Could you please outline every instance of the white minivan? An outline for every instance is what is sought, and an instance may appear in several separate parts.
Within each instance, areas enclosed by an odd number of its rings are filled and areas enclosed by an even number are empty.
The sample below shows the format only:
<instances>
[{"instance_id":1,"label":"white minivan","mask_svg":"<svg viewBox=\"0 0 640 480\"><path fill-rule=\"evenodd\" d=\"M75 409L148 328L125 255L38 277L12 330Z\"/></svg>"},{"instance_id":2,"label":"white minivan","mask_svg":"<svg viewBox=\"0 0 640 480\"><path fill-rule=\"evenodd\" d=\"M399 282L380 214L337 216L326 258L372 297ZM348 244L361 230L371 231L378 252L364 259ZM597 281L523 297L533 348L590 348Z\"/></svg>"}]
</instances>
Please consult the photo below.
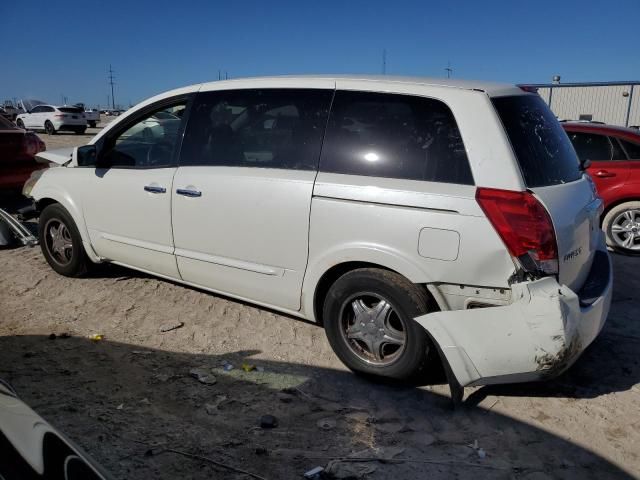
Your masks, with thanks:
<instances>
[{"instance_id":1,"label":"white minivan","mask_svg":"<svg viewBox=\"0 0 640 480\"><path fill-rule=\"evenodd\" d=\"M67 167L40 170L24 187L40 212L40 240L44 256L55 271L66 276L80 276L92 263L110 262L298 316L323 325L337 356L354 371L406 380L441 365L455 387L549 378L565 370L599 334L610 308L613 272L598 221L603 205L561 126L537 94L515 86L478 82L399 77L305 76L243 79L194 85L156 96L131 109L99 133L87 146L61 152L49 151L39 156Z\"/></svg>"}]
</instances>

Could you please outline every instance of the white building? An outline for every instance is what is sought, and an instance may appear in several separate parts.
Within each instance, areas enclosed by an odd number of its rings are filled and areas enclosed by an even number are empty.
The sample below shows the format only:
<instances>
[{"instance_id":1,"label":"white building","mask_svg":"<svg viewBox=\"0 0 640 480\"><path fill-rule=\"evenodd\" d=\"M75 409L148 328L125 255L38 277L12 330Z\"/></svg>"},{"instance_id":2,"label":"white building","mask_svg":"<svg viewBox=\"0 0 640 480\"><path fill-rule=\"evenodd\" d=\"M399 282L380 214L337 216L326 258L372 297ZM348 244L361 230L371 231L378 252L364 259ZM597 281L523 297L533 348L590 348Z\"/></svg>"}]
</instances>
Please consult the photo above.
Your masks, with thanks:
<instances>
[{"instance_id":1,"label":"white building","mask_svg":"<svg viewBox=\"0 0 640 480\"><path fill-rule=\"evenodd\" d=\"M619 126L640 126L640 81L621 82L532 84L527 86L536 87L540 96L541 96L560 120L591 120Z\"/></svg>"}]
</instances>

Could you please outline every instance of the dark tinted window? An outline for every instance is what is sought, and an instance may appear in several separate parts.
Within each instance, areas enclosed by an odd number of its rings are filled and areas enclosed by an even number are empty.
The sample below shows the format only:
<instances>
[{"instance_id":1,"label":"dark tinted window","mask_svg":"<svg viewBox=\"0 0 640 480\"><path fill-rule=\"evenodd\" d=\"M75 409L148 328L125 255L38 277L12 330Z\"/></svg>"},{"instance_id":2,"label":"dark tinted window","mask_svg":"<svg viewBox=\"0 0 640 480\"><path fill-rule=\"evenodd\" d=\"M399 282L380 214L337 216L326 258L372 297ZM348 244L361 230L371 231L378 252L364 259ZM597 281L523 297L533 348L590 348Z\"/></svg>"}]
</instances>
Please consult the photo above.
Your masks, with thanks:
<instances>
[{"instance_id":1,"label":"dark tinted window","mask_svg":"<svg viewBox=\"0 0 640 480\"><path fill-rule=\"evenodd\" d=\"M55 111L54 107L47 106L43 106L41 111L44 112L55 112Z\"/></svg>"},{"instance_id":2,"label":"dark tinted window","mask_svg":"<svg viewBox=\"0 0 640 480\"><path fill-rule=\"evenodd\" d=\"M473 185L473 179L463 143L454 118L449 108L440 101L414 96L361 92L343 92L336 92L323 147L320 169L325 172L463 184Z\"/></svg>"},{"instance_id":3,"label":"dark tinted window","mask_svg":"<svg viewBox=\"0 0 640 480\"><path fill-rule=\"evenodd\" d=\"M182 148L180 164L193 166L202 165L277 168L313 170L317 168L323 134L333 91L328 90L287 89L206 92L198 95L191 110Z\"/></svg>"},{"instance_id":4,"label":"dark tinted window","mask_svg":"<svg viewBox=\"0 0 640 480\"><path fill-rule=\"evenodd\" d=\"M629 159L633 159L638 160L640 159L640 144L627 141L619 139L628 155Z\"/></svg>"},{"instance_id":5,"label":"dark tinted window","mask_svg":"<svg viewBox=\"0 0 640 480\"><path fill-rule=\"evenodd\" d=\"M45 107L41 106L36 106L29 112L32 113L40 113L45 111Z\"/></svg>"},{"instance_id":6,"label":"dark tinted window","mask_svg":"<svg viewBox=\"0 0 640 480\"><path fill-rule=\"evenodd\" d=\"M82 113L85 111L83 109L76 107L60 107L57 109L61 112L66 113L70 113L77 114Z\"/></svg>"},{"instance_id":7,"label":"dark tinted window","mask_svg":"<svg viewBox=\"0 0 640 480\"><path fill-rule=\"evenodd\" d=\"M603 135L581 132L568 132L568 135L578 155L580 161L601 161L622 160L626 159L616 140Z\"/></svg>"},{"instance_id":8,"label":"dark tinted window","mask_svg":"<svg viewBox=\"0 0 640 480\"><path fill-rule=\"evenodd\" d=\"M132 168L156 168L169 167L175 164L174 157L177 146L181 123L180 115L186 109L186 99L132 120L120 130L106 140L104 149L100 159L102 164L109 167ZM160 113L168 115L157 115Z\"/></svg>"},{"instance_id":9,"label":"dark tinted window","mask_svg":"<svg viewBox=\"0 0 640 480\"><path fill-rule=\"evenodd\" d=\"M539 95L519 95L517 96L497 97L492 100L508 136L517 159L526 184L529 188L560 184L578 180L582 176L576 154L565 132L553 114Z\"/></svg>"}]
</instances>

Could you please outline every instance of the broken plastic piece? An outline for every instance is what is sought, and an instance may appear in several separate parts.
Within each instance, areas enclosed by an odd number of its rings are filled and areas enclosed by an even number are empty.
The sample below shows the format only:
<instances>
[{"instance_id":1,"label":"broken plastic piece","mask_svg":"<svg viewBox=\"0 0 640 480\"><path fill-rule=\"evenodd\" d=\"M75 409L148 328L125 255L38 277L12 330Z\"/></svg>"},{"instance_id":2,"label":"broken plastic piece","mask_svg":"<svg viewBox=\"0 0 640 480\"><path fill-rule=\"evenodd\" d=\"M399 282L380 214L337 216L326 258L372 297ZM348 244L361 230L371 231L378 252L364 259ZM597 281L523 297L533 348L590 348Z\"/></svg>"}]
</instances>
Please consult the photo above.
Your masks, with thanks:
<instances>
[{"instance_id":1,"label":"broken plastic piece","mask_svg":"<svg viewBox=\"0 0 640 480\"><path fill-rule=\"evenodd\" d=\"M102 341L104 339L104 335L102 334L94 334L89 337L89 338L91 341L96 342Z\"/></svg>"},{"instance_id":2,"label":"broken plastic piece","mask_svg":"<svg viewBox=\"0 0 640 480\"><path fill-rule=\"evenodd\" d=\"M0 246L7 246L11 244L11 238L9 238L9 234L13 234L16 240L23 245L32 247L38 244L38 239L17 220L4 210L0 209Z\"/></svg>"},{"instance_id":3,"label":"broken plastic piece","mask_svg":"<svg viewBox=\"0 0 640 480\"><path fill-rule=\"evenodd\" d=\"M324 467L318 466L304 473L304 478L309 479L314 479L319 478L319 474L324 471Z\"/></svg>"}]
</instances>

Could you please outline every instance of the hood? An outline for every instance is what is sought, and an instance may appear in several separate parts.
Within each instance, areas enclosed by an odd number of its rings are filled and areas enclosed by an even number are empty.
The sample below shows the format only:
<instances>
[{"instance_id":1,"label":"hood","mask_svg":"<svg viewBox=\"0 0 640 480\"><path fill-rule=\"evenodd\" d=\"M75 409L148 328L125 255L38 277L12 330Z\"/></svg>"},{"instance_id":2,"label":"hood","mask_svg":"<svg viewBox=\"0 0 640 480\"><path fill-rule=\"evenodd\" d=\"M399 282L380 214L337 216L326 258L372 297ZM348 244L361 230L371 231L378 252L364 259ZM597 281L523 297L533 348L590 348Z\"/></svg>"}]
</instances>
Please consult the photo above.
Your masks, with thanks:
<instances>
[{"instance_id":1,"label":"hood","mask_svg":"<svg viewBox=\"0 0 640 480\"><path fill-rule=\"evenodd\" d=\"M43 151L36 154L36 161L43 163L54 163L58 165L64 165L68 163L72 160L72 157L75 147L68 147L59 149Z\"/></svg>"}]
</instances>

